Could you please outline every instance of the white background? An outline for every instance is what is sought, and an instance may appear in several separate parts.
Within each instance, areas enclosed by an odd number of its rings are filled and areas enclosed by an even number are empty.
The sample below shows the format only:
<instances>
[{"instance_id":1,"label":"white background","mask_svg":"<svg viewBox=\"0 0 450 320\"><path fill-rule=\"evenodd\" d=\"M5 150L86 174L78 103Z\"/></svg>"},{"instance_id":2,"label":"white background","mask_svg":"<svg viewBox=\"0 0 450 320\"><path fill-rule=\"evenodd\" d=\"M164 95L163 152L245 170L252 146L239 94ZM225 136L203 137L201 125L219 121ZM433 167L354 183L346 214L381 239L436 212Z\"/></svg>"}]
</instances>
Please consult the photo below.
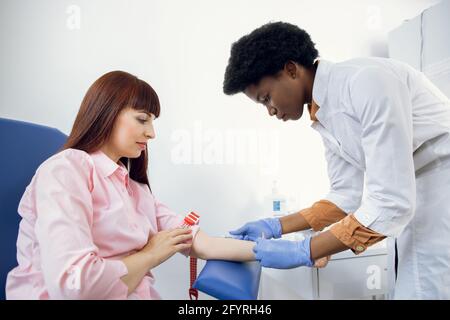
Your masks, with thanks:
<instances>
[{"instance_id":1,"label":"white background","mask_svg":"<svg viewBox=\"0 0 450 320\"><path fill-rule=\"evenodd\" d=\"M308 31L324 59L339 61L359 56L388 56L387 33L423 10L439 2L435 0L363 0L329 1L269 0L249 1L236 0L218 1L205 0L175 1L171 0L151 1L87 0L83 1L47 0L2 0L0 6L0 116L52 126L69 133L81 101L89 85L104 73L114 70L128 71L150 83L158 93L162 106L161 117L156 121L157 139L149 144L151 156L149 171L153 191L159 199L181 215L195 209L201 216L201 226L208 234L221 236L234 227L264 214L267 209L263 200L270 191L272 179L278 179L281 191L287 196L296 198L298 208L303 208L320 199L329 189L322 144L319 135L309 127L310 122L307 111L301 121L285 123L269 118L264 108L254 104L243 95L225 96L222 92L223 76L232 43L264 23L281 20L295 24ZM256 163L207 164L202 157L199 164L176 164L171 154L179 143L172 138L181 131L193 140L192 152L207 148L212 133L220 147L220 134L234 133L247 129L263 138L258 143ZM186 299L188 283L188 258L176 256L156 269L157 288L165 299ZM279 164L278 172L267 174L258 164L266 159ZM73 27L73 5L81 11L79 28ZM268 153L259 150L267 145L275 148ZM222 150L225 156L231 151L223 144ZM269 142L268 134L276 138L276 143ZM198 141L195 131L202 127Z\"/></svg>"}]
</instances>

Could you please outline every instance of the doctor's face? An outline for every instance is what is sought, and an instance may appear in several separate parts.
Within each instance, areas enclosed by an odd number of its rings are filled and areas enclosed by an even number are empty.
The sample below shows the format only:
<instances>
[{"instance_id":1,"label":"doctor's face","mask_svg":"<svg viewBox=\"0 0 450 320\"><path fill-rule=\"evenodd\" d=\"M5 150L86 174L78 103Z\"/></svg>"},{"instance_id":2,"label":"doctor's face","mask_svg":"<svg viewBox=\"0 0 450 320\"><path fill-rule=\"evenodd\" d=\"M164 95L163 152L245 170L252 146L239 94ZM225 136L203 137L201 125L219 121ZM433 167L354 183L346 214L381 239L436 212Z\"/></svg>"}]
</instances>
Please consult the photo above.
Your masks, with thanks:
<instances>
[{"instance_id":1,"label":"doctor's face","mask_svg":"<svg viewBox=\"0 0 450 320\"><path fill-rule=\"evenodd\" d=\"M122 157L135 158L140 156L142 152L146 152L148 139L155 139L155 131L153 125L155 115L142 110L136 110L132 108L126 108L121 111L116 119L111 136L107 144L101 149L116 162Z\"/></svg>"},{"instance_id":2,"label":"doctor's face","mask_svg":"<svg viewBox=\"0 0 450 320\"><path fill-rule=\"evenodd\" d=\"M263 77L258 84L248 86L244 91L247 96L254 101L263 105L267 110L270 116L275 116L280 120L286 121L289 120L298 120L302 116L305 103L310 103L312 94L312 86L311 71L304 68L294 63L287 63L284 69L277 73L276 75Z\"/></svg>"}]
</instances>

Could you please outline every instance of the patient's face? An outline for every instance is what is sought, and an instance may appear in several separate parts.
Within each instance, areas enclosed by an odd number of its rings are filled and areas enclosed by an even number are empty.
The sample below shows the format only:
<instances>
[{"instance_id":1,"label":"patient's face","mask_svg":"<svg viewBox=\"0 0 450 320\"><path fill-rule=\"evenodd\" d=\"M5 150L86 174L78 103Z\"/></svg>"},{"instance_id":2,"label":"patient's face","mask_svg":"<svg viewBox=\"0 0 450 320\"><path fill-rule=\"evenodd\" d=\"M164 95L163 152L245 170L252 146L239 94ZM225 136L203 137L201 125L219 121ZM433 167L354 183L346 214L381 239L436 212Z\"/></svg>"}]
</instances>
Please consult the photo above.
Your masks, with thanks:
<instances>
[{"instance_id":1,"label":"patient's face","mask_svg":"<svg viewBox=\"0 0 450 320\"><path fill-rule=\"evenodd\" d=\"M153 122L156 117L152 114L130 108L126 108L120 112L116 120L110 140L104 146L102 149L106 154L116 162L122 157L135 158L139 157L142 152L146 152L147 140L155 138L155 132Z\"/></svg>"}]
</instances>

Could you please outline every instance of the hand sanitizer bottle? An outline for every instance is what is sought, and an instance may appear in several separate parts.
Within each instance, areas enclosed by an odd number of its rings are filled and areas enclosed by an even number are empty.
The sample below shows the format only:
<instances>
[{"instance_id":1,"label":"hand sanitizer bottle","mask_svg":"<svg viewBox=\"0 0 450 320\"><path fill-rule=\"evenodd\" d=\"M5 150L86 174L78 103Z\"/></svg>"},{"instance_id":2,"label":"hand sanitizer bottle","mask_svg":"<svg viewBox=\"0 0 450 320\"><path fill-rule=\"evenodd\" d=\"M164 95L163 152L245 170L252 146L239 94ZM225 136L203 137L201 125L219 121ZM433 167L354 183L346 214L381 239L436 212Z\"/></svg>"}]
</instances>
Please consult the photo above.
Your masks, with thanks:
<instances>
[{"instance_id":1,"label":"hand sanitizer bottle","mask_svg":"<svg viewBox=\"0 0 450 320\"><path fill-rule=\"evenodd\" d=\"M273 182L271 198L272 210L272 215L275 217L280 217L285 215L286 213L286 198L282 195L279 192L277 186L277 180L273 181Z\"/></svg>"}]
</instances>

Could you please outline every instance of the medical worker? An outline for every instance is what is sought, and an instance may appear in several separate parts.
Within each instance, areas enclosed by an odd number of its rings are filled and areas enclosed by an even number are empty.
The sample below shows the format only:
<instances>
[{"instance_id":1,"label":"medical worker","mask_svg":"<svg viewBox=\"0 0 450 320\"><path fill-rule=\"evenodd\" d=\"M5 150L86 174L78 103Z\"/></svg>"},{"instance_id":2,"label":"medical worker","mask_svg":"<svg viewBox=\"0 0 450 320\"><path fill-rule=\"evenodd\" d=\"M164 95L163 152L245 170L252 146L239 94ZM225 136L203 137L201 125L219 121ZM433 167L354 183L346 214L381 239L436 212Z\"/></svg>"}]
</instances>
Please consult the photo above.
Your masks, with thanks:
<instances>
[{"instance_id":1,"label":"medical worker","mask_svg":"<svg viewBox=\"0 0 450 320\"><path fill-rule=\"evenodd\" d=\"M390 269L389 274L393 290L392 297L399 299L450 299L450 102L422 73L403 63L386 58L359 58L337 63L318 58L318 52L308 33L294 25L276 21L265 25L244 36L232 45L230 58L226 69L223 89L225 94L230 95L242 92L255 102L265 107L270 115L284 121L301 119L306 104L312 122L311 127L321 135L325 149L330 185L329 193L309 207L288 216L250 222L231 233L240 238L257 241L254 252L264 267L289 268L300 266L311 266L316 259L349 249L358 254L387 237ZM280 238L282 234L308 229L319 231L327 227L326 231L302 241L273 240L267 238Z\"/></svg>"}]
</instances>

